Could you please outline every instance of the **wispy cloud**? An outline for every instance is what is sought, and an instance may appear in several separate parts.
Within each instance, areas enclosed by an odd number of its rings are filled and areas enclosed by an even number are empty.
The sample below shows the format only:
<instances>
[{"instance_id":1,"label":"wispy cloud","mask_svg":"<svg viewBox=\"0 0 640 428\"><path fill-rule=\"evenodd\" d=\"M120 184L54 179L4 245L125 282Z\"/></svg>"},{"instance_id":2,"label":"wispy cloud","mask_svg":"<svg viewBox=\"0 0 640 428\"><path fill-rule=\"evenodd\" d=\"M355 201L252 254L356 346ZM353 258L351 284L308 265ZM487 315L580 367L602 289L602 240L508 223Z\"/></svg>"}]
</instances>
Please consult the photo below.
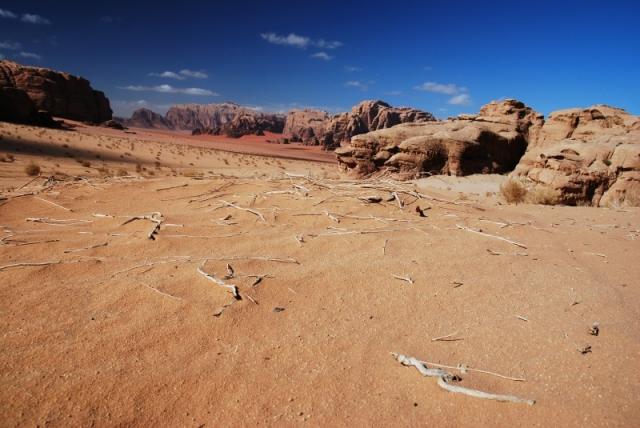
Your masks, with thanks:
<instances>
[{"instance_id":1,"label":"wispy cloud","mask_svg":"<svg viewBox=\"0 0 640 428\"><path fill-rule=\"evenodd\" d=\"M14 50L18 50L22 48L22 46L19 42L15 42L6 40L7 41L4 41L0 42L0 49Z\"/></svg>"},{"instance_id":2,"label":"wispy cloud","mask_svg":"<svg viewBox=\"0 0 640 428\"><path fill-rule=\"evenodd\" d=\"M354 66L348 65L343 68L348 72L359 72L363 70L361 67Z\"/></svg>"},{"instance_id":3,"label":"wispy cloud","mask_svg":"<svg viewBox=\"0 0 640 428\"><path fill-rule=\"evenodd\" d=\"M183 69L178 73L183 76L200 79L204 79L208 78L208 74L202 71L195 71L187 69Z\"/></svg>"},{"instance_id":4,"label":"wispy cloud","mask_svg":"<svg viewBox=\"0 0 640 428\"><path fill-rule=\"evenodd\" d=\"M120 23L124 20L120 17L108 15L106 15L101 17L100 16L100 21L104 23L110 24L115 23Z\"/></svg>"},{"instance_id":5,"label":"wispy cloud","mask_svg":"<svg viewBox=\"0 0 640 428\"><path fill-rule=\"evenodd\" d=\"M471 104L472 102L471 96L467 93L462 93L457 95L456 95L449 99L448 104L455 105L459 105L466 106Z\"/></svg>"},{"instance_id":6,"label":"wispy cloud","mask_svg":"<svg viewBox=\"0 0 640 428\"><path fill-rule=\"evenodd\" d=\"M185 80L188 78L204 79L208 78L208 74L202 71L195 71L187 69L183 69L178 72L169 71L165 71L160 73L155 72L149 73L149 76L179 80Z\"/></svg>"},{"instance_id":7,"label":"wispy cloud","mask_svg":"<svg viewBox=\"0 0 640 428\"><path fill-rule=\"evenodd\" d=\"M17 15L12 12L8 10L2 9L0 9L0 18L11 19L16 19L17 17Z\"/></svg>"},{"instance_id":8,"label":"wispy cloud","mask_svg":"<svg viewBox=\"0 0 640 428\"><path fill-rule=\"evenodd\" d=\"M261 33L260 36L265 40L270 43L280 45L290 46L300 48L306 48L310 43L310 39L307 37L296 35L295 33L291 33L285 36L283 35L279 35L270 31L269 33Z\"/></svg>"},{"instance_id":9,"label":"wispy cloud","mask_svg":"<svg viewBox=\"0 0 640 428\"><path fill-rule=\"evenodd\" d=\"M325 61L329 61L335 57L329 55L325 52L320 51L310 56L313 58L320 59Z\"/></svg>"},{"instance_id":10,"label":"wispy cloud","mask_svg":"<svg viewBox=\"0 0 640 428\"><path fill-rule=\"evenodd\" d=\"M465 106L472 104L472 99L467 88L463 86L459 86L452 83L445 84L436 82L426 82L413 88L417 90L441 94L450 96L447 102L449 105Z\"/></svg>"},{"instance_id":11,"label":"wispy cloud","mask_svg":"<svg viewBox=\"0 0 640 428\"><path fill-rule=\"evenodd\" d=\"M357 80L352 80L345 82L345 86L359 89L362 91L367 91L369 87L370 84L374 82L371 81L367 82L365 82Z\"/></svg>"},{"instance_id":12,"label":"wispy cloud","mask_svg":"<svg viewBox=\"0 0 640 428\"><path fill-rule=\"evenodd\" d=\"M338 40L330 41L319 39L315 40L310 38L310 37L298 35L294 33L290 33L287 35L282 35L272 32L260 33L261 38L273 44L288 46L304 49L310 46L316 47L322 49L334 50L340 47L344 44Z\"/></svg>"},{"instance_id":13,"label":"wispy cloud","mask_svg":"<svg viewBox=\"0 0 640 428\"><path fill-rule=\"evenodd\" d=\"M36 14L32 14L26 13L21 16L21 21L26 23L46 25L51 24L51 21L48 19Z\"/></svg>"},{"instance_id":14,"label":"wispy cloud","mask_svg":"<svg viewBox=\"0 0 640 428\"><path fill-rule=\"evenodd\" d=\"M149 102L143 99L138 100L114 100L111 102L111 106L114 110L114 114L118 116L127 117L131 116L134 111L141 108L146 108L151 110L157 113L164 114L172 105L168 103L161 104L157 104Z\"/></svg>"},{"instance_id":15,"label":"wispy cloud","mask_svg":"<svg viewBox=\"0 0 640 428\"><path fill-rule=\"evenodd\" d=\"M118 88L133 91L139 91L166 93L172 93L189 95L200 96L219 96L219 94L206 89L198 88L177 88L166 84L154 86L131 85L127 86Z\"/></svg>"},{"instance_id":16,"label":"wispy cloud","mask_svg":"<svg viewBox=\"0 0 640 428\"><path fill-rule=\"evenodd\" d=\"M442 94L449 95L455 95L468 90L464 87L461 87L454 84L445 84L434 82L426 82L422 84L414 87L414 89L424 91Z\"/></svg>"},{"instance_id":17,"label":"wispy cloud","mask_svg":"<svg viewBox=\"0 0 640 428\"><path fill-rule=\"evenodd\" d=\"M23 58L27 59L31 59L36 60L38 61L42 59L42 56L38 54L30 52L21 51L18 55Z\"/></svg>"},{"instance_id":18,"label":"wispy cloud","mask_svg":"<svg viewBox=\"0 0 640 428\"><path fill-rule=\"evenodd\" d=\"M325 41L324 39L320 39L313 42L314 46L324 49L335 49L340 47L344 44L343 43L339 41Z\"/></svg>"}]
</instances>

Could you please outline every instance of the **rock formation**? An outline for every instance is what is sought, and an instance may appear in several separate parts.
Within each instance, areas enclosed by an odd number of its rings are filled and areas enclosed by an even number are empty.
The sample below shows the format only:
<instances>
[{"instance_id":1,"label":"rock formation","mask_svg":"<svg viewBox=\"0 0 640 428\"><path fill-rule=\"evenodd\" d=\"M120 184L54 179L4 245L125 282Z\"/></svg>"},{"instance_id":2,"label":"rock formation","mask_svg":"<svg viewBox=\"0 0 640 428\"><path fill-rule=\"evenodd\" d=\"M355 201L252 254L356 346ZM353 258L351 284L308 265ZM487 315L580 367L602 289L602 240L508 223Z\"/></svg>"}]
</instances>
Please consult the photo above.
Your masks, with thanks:
<instances>
[{"instance_id":1,"label":"rock formation","mask_svg":"<svg viewBox=\"0 0 640 428\"><path fill-rule=\"evenodd\" d=\"M348 144L353 136L381 129L388 128L403 123L418 123L435 121L435 118L430 113L410 108L395 108L382 101L368 100L361 103L353 107L351 111L339 114L333 117L325 126L322 138L322 144L327 148L336 148L343 144Z\"/></svg>"},{"instance_id":2,"label":"rock formation","mask_svg":"<svg viewBox=\"0 0 640 428\"><path fill-rule=\"evenodd\" d=\"M350 145L337 149L336 154L341 165L361 176L370 174L380 169L384 169L395 173L402 178L413 178L435 174L464 175L475 173L503 173L512 171L526 150L529 133L535 134L543 123L542 116L520 102L513 100L499 101L483 106L478 115L466 115L445 121L427 121L420 123L407 123L353 137Z\"/></svg>"},{"instance_id":3,"label":"rock formation","mask_svg":"<svg viewBox=\"0 0 640 428\"><path fill-rule=\"evenodd\" d=\"M626 202L632 205L640 205L640 117L631 115L624 110L602 105L598 105L583 109L572 109L553 112L539 131L537 137L529 142L529 148L512 174L536 185L550 188L558 194L561 203L572 205L580 204L602 206Z\"/></svg>"},{"instance_id":4,"label":"rock formation","mask_svg":"<svg viewBox=\"0 0 640 428\"><path fill-rule=\"evenodd\" d=\"M120 120L122 124L128 127L134 127L156 129L173 129L172 125L165 117L146 108L142 108L134 111L129 119Z\"/></svg>"},{"instance_id":5,"label":"rock formation","mask_svg":"<svg viewBox=\"0 0 640 428\"><path fill-rule=\"evenodd\" d=\"M103 93L92 89L89 82L85 79L65 73L37 67L23 66L14 62L3 60L0 64L0 96L19 101L21 112L18 116L23 115L28 109L23 96L17 95L17 91L23 92L33 102L33 111L46 111L51 115L73 120L96 123L103 122L112 119L112 111L108 100Z\"/></svg>"},{"instance_id":6,"label":"rock formation","mask_svg":"<svg viewBox=\"0 0 640 428\"><path fill-rule=\"evenodd\" d=\"M329 120L328 114L324 111L308 109L302 110L293 110L288 113L286 117L283 133L293 142L301 142L307 145L319 145L324 135L324 129Z\"/></svg>"},{"instance_id":7,"label":"rock formation","mask_svg":"<svg viewBox=\"0 0 640 428\"><path fill-rule=\"evenodd\" d=\"M580 204L599 206L626 202L632 205L640 205L640 117L631 115L623 110L606 106L595 106L585 109L570 109L552 113L545 122L544 117L517 100L506 100L483 105L478 115L462 115L445 121L403 124L353 137L350 144L335 151L343 168L359 176L365 176L380 170L389 171L404 179L434 174L466 175L476 173L504 173L512 171L512 177L523 181L527 187L549 189L558 199L559 203L574 205Z\"/></svg>"},{"instance_id":8,"label":"rock formation","mask_svg":"<svg viewBox=\"0 0 640 428\"><path fill-rule=\"evenodd\" d=\"M165 118L172 128L179 130L212 129L219 128L226 123L231 121L239 111L250 110L235 103L220 103L218 104L184 104L173 106L168 110Z\"/></svg>"}]
</instances>

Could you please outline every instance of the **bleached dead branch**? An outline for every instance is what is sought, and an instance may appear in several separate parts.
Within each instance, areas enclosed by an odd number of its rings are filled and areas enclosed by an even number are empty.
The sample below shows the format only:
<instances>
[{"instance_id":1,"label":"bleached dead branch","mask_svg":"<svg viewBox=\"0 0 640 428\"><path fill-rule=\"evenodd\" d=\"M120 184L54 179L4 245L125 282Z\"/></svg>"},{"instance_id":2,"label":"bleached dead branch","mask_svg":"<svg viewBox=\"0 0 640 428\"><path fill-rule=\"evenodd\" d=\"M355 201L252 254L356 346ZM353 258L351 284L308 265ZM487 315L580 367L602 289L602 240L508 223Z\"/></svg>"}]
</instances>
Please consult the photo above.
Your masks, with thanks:
<instances>
[{"instance_id":1,"label":"bleached dead branch","mask_svg":"<svg viewBox=\"0 0 640 428\"><path fill-rule=\"evenodd\" d=\"M237 286L232 284L228 284L221 279L218 278L211 274L206 273L203 268L206 263L206 259L197 269L199 273L209 280L222 287L229 289L233 296L237 300L242 300Z\"/></svg>"},{"instance_id":2,"label":"bleached dead branch","mask_svg":"<svg viewBox=\"0 0 640 428\"><path fill-rule=\"evenodd\" d=\"M528 247L518 242L499 236L490 234L457 224L456 225L457 228L465 231L477 234L483 236L503 241L519 247L525 249Z\"/></svg>"},{"instance_id":3,"label":"bleached dead branch","mask_svg":"<svg viewBox=\"0 0 640 428\"><path fill-rule=\"evenodd\" d=\"M148 220L154 223L154 225L150 231L147 235L148 239L154 240L156 239L156 235L159 231L162 223L163 223L164 219L160 212L152 212L151 214L143 215L136 215L131 217L121 225L125 225L131 222L138 220Z\"/></svg>"},{"instance_id":4,"label":"bleached dead branch","mask_svg":"<svg viewBox=\"0 0 640 428\"><path fill-rule=\"evenodd\" d=\"M223 200L219 201L223 204L222 207L229 207L248 212L260 218L261 221L266 222L266 220L262 213L256 210L242 207L230 202Z\"/></svg>"},{"instance_id":5,"label":"bleached dead branch","mask_svg":"<svg viewBox=\"0 0 640 428\"><path fill-rule=\"evenodd\" d=\"M437 385L451 393L459 393L473 397L503 402L524 403L530 405L535 404L535 400L521 398L513 395L505 395L490 393L483 391L459 386L451 383L462 381L460 377L451 374L440 368L428 368L425 363L413 357L409 357L395 353L392 354L396 360L405 366L415 367L422 376L429 377L437 377Z\"/></svg>"},{"instance_id":6,"label":"bleached dead branch","mask_svg":"<svg viewBox=\"0 0 640 428\"><path fill-rule=\"evenodd\" d=\"M409 276L405 276L394 274L391 275L396 279L408 282L410 284L414 284L414 280Z\"/></svg>"},{"instance_id":7,"label":"bleached dead branch","mask_svg":"<svg viewBox=\"0 0 640 428\"><path fill-rule=\"evenodd\" d=\"M69 212L73 212L73 210L56 203L45 199L38 196L34 196L34 198L44 202L52 205Z\"/></svg>"}]
</instances>

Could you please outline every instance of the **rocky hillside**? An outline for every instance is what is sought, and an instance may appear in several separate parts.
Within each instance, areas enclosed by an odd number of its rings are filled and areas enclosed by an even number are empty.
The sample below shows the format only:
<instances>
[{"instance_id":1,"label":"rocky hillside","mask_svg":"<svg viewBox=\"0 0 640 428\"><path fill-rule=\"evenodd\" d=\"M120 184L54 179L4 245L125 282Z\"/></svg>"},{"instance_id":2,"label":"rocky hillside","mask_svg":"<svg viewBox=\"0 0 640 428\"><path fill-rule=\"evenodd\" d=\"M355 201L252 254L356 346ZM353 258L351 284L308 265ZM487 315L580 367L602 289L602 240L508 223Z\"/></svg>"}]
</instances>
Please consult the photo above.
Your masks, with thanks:
<instances>
[{"instance_id":1,"label":"rocky hillside","mask_svg":"<svg viewBox=\"0 0 640 428\"><path fill-rule=\"evenodd\" d=\"M289 137L292 142L301 142L308 145L319 145L324 135L324 131L325 127L329 121L330 117L325 111L308 109L302 110L292 110L287 114L284 126L283 133Z\"/></svg>"},{"instance_id":2,"label":"rocky hillside","mask_svg":"<svg viewBox=\"0 0 640 428\"><path fill-rule=\"evenodd\" d=\"M32 121L34 112L45 111L51 115L68 119L96 123L103 122L112 119L112 112L109 101L102 92L94 90L86 79L65 73L37 67L23 66L12 61L2 60L0 64L0 105L17 103L15 111L9 111L5 108L0 109L0 119L28 122Z\"/></svg>"},{"instance_id":3,"label":"rocky hillside","mask_svg":"<svg viewBox=\"0 0 640 428\"><path fill-rule=\"evenodd\" d=\"M462 115L442 122L410 123L353 137L350 144L335 150L342 168L358 176L365 176L383 170L405 179L435 174L465 175L477 173L506 173L514 170L513 177L524 181L524 185L531 189L546 189L561 203L595 205L628 202L637 205L640 201L631 201L640 198L640 118L629 114L623 110L605 106L595 106L585 109L572 109L552 113L546 121L543 116L517 100L506 100L483 105L478 115Z\"/></svg>"},{"instance_id":4,"label":"rocky hillside","mask_svg":"<svg viewBox=\"0 0 640 428\"><path fill-rule=\"evenodd\" d=\"M250 110L235 103L220 103L218 104L184 104L173 106L169 109L165 116L166 121L175 129L181 130L210 129L215 129L220 127L233 119L237 113Z\"/></svg>"},{"instance_id":5,"label":"rocky hillside","mask_svg":"<svg viewBox=\"0 0 640 428\"><path fill-rule=\"evenodd\" d=\"M353 136L391 127L403 123L419 123L435 121L434 116L430 113L410 108L395 108L382 101L376 100L366 100L353 107L351 111L333 116L325 125L321 141L326 148L335 148L344 144L348 144Z\"/></svg>"},{"instance_id":6,"label":"rocky hillside","mask_svg":"<svg viewBox=\"0 0 640 428\"><path fill-rule=\"evenodd\" d=\"M135 110L130 119L125 119L119 118L118 121L128 127L134 127L154 129L173 129L173 125L163 116L146 108L140 108L142 109Z\"/></svg>"},{"instance_id":7,"label":"rocky hillside","mask_svg":"<svg viewBox=\"0 0 640 428\"><path fill-rule=\"evenodd\" d=\"M572 205L581 204L603 206L626 202L631 205L640 206L640 117L632 115L621 109L602 105L597 105L584 109L577 108L552 112L535 137L530 140L528 149L512 175L535 185L551 189L557 195L562 203Z\"/></svg>"}]
</instances>

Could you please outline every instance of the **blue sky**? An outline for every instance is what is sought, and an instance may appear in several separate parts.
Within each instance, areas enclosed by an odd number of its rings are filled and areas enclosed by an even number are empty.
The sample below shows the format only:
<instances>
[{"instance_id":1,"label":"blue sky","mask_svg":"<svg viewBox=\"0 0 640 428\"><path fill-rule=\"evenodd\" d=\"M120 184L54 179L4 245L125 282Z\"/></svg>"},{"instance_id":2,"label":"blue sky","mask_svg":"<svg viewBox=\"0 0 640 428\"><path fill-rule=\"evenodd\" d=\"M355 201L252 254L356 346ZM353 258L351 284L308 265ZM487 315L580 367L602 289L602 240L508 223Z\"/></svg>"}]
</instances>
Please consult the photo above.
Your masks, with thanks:
<instances>
[{"instance_id":1,"label":"blue sky","mask_svg":"<svg viewBox=\"0 0 640 428\"><path fill-rule=\"evenodd\" d=\"M640 2L632 1L470 1L362 2L248 1L200 2L185 0L164 5L159 2L122 2L26 1L0 2L0 55L22 63L50 67L86 77L109 97L116 114L127 115L142 105L163 113L170 104L189 102L202 103L232 101L271 111L285 111L292 108L319 107L333 112L346 110L363 99L382 99L392 104L418 107L441 117L475 111L488 101L505 97L517 98L545 114L557 109L603 103L618 106L640 115Z\"/></svg>"}]
</instances>

